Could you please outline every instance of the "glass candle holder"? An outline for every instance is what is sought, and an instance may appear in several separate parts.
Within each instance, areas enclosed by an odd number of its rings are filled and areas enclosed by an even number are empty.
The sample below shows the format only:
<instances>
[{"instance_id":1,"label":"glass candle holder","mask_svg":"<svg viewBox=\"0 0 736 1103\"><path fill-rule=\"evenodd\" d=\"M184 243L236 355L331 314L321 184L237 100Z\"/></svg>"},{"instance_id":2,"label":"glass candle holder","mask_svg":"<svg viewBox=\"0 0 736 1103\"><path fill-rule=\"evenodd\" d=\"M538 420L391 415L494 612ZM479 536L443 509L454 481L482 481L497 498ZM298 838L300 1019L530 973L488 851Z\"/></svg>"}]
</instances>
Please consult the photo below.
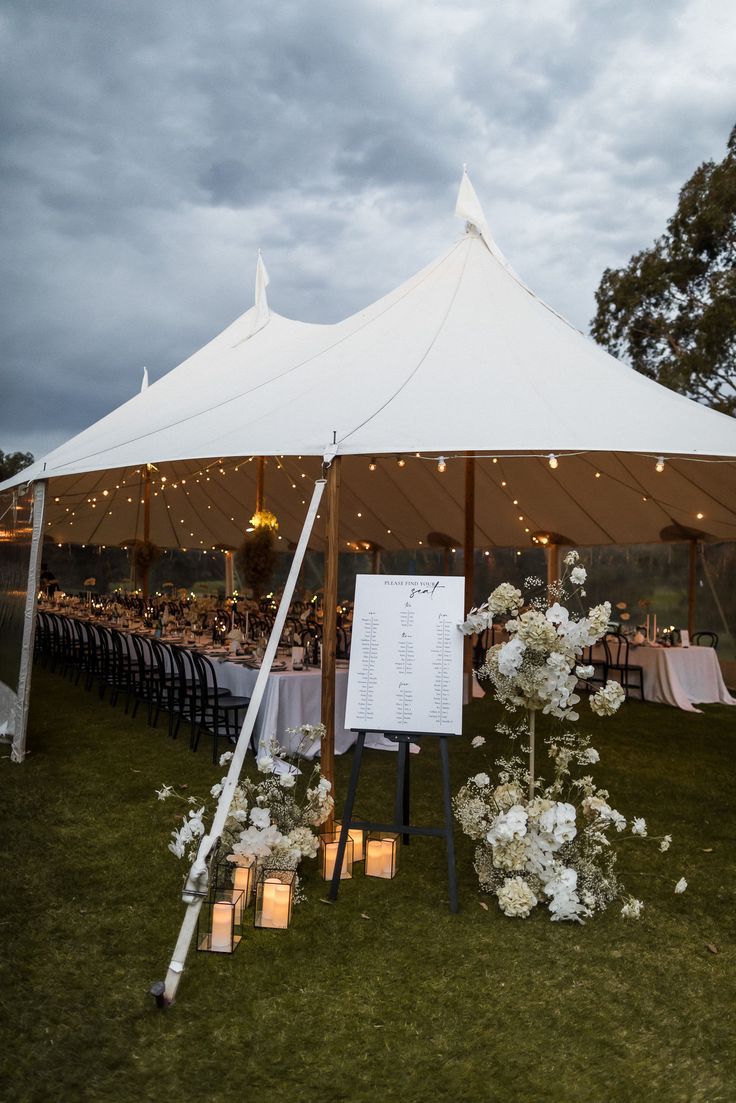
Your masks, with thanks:
<instances>
[{"instance_id":1,"label":"glass candle holder","mask_svg":"<svg viewBox=\"0 0 736 1103\"><path fill-rule=\"evenodd\" d=\"M257 928L287 929L290 924L296 875L294 870L263 870L257 882L254 924Z\"/></svg>"},{"instance_id":2,"label":"glass candle holder","mask_svg":"<svg viewBox=\"0 0 736 1103\"><path fill-rule=\"evenodd\" d=\"M216 860L214 879L216 888L223 891L228 890L242 893L240 913L238 920L242 923L242 911L250 906L255 886L255 859L234 854L226 854Z\"/></svg>"},{"instance_id":3,"label":"glass candle holder","mask_svg":"<svg viewBox=\"0 0 736 1103\"><path fill-rule=\"evenodd\" d=\"M361 828L349 828L349 837L353 843L353 862L360 862L364 860L365 842L366 831ZM335 832L339 835L342 825L338 820L334 823Z\"/></svg>"},{"instance_id":4,"label":"glass candle holder","mask_svg":"<svg viewBox=\"0 0 736 1103\"><path fill-rule=\"evenodd\" d=\"M339 831L335 831L321 834L319 854L320 874L324 880L331 881L334 875L337 858L340 835ZM354 858L354 845L352 839L348 836L340 876L341 880L352 878L352 870Z\"/></svg>"},{"instance_id":5,"label":"glass candle holder","mask_svg":"<svg viewBox=\"0 0 736 1103\"><path fill-rule=\"evenodd\" d=\"M390 832L368 832L365 847L365 875L387 879L391 879L396 875L398 867L398 850L399 834Z\"/></svg>"},{"instance_id":6,"label":"glass candle holder","mask_svg":"<svg viewBox=\"0 0 736 1103\"><path fill-rule=\"evenodd\" d=\"M242 937L243 892L229 889L223 890L215 889L204 903L199 915L197 937L197 949L204 952L233 953Z\"/></svg>"}]
</instances>

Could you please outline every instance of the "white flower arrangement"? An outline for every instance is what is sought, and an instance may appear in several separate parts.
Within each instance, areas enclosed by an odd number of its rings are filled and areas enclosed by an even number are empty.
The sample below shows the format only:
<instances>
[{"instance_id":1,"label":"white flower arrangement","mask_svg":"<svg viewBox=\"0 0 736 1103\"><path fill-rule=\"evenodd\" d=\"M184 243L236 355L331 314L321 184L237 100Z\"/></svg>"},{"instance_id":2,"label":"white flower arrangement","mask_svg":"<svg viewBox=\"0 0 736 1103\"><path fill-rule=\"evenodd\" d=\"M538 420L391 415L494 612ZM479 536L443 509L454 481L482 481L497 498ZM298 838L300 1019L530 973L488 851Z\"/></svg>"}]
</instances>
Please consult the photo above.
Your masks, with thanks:
<instances>
[{"instance_id":1,"label":"white flower arrangement","mask_svg":"<svg viewBox=\"0 0 736 1103\"><path fill-rule=\"evenodd\" d=\"M254 859L259 869L297 869L303 858L315 858L319 848L319 836L316 829L328 819L334 806L330 782L321 776L319 763L308 774L286 761L286 753L277 743L260 750L257 760L258 770L268 776L258 781L245 778L236 786L223 832L220 849L245 861ZM177 858L193 862L203 835L206 804L191 810L183 817L180 827L173 831L168 848ZM296 753L300 761L304 761L299 754L302 747L322 734L321 725L310 725L296 730L302 739ZM160 801L176 794L172 786L163 785L156 793ZM217 800L226 781L225 777L211 789L211 796ZM220 766L225 766L233 754L227 751L220 759ZM196 798L188 797L186 803L197 802Z\"/></svg>"},{"instance_id":2,"label":"white flower arrangement","mask_svg":"<svg viewBox=\"0 0 736 1103\"><path fill-rule=\"evenodd\" d=\"M498 724L497 731L514 741L522 739L522 754L497 760L497 783L484 770L468 780L454 799L454 811L463 831L477 842L474 862L481 889L496 896L501 911L509 917L527 918L538 905L545 904L553 921L583 921L620 898L622 918L639 918L644 904L625 894L615 872L617 839L649 838L645 819L633 817L628 834L626 818L611 805L608 791L599 788L584 770L601 759L589 736L566 727L579 718L578 681L592 677L592 667L580 664L583 649L596 643L606 630L611 610L608 602L592 607L585 616L575 616L565 606L567 581L578 589L588 577L573 550L565 558L566 574L553 587L550 601L540 579L526 579L525 588L542 592L525 600L519 590L507 583L496 588L482 607L473 610L461 630L468 634L480 620L487 628L496 616L507 617L504 625L509 639L490 648L477 677L490 681L496 695L509 712L526 709L526 721L516 725ZM619 683L610 681L589 698L591 713L604 718L615 714L626 696ZM546 781L535 773L535 719L537 712L549 716L550 731L545 740L553 775ZM658 839L660 852L670 848L671 835ZM682 878L674 890L679 893L687 887ZM472 745L479 748L486 740L477 736Z\"/></svg>"}]
</instances>

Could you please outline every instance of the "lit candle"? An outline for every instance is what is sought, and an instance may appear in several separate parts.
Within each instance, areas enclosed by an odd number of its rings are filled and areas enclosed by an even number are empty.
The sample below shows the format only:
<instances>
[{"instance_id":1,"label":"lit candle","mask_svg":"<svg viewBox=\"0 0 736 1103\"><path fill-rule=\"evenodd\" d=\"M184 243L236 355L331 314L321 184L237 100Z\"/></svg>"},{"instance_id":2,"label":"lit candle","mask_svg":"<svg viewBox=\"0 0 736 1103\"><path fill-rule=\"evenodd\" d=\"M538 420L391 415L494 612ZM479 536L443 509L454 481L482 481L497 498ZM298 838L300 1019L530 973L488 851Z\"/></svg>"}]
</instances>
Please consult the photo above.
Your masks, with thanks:
<instances>
[{"instance_id":1,"label":"lit candle","mask_svg":"<svg viewBox=\"0 0 736 1103\"><path fill-rule=\"evenodd\" d=\"M364 861L364 833L363 829L357 828L350 828L348 834L353 843L353 862ZM341 831L342 825L340 822L335 822L335 831L338 835Z\"/></svg>"},{"instance_id":2,"label":"lit candle","mask_svg":"<svg viewBox=\"0 0 736 1103\"><path fill-rule=\"evenodd\" d=\"M361 829L349 829L349 838L352 839L354 848L354 861L362 861L364 858L364 831Z\"/></svg>"},{"instance_id":3,"label":"lit candle","mask_svg":"<svg viewBox=\"0 0 736 1103\"><path fill-rule=\"evenodd\" d=\"M332 880L336 865L339 842L324 843L324 880ZM350 878L351 874L348 868L347 855L347 845L346 847L340 875L341 879Z\"/></svg>"},{"instance_id":4,"label":"lit candle","mask_svg":"<svg viewBox=\"0 0 736 1103\"><path fill-rule=\"evenodd\" d=\"M391 879L394 873L395 840L390 837L380 839L369 839L366 844L365 851L365 875Z\"/></svg>"},{"instance_id":5,"label":"lit candle","mask_svg":"<svg viewBox=\"0 0 736 1103\"><path fill-rule=\"evenodd\" d=\"M211 951L232 952L233 916L234 908L229 904L225 903L214 903L212 912Z\"/></svg>"},{"instance_id":6,"label":"lit candle","mask_svg":"<svg viewBox=\"0 0 736 1103\"><path fill-rule=\"evenodd\" d=\"M284 928L288 926L289 914L289 886L283 884L276 878L266 878L263 888L261 921L263 926L275 928Z\"/></svg>"},{"instance_id":7,"label":"lit candle","mask_svg":"<svg viewBox=\"0 0 736 1103\"><path fill-rule=\"evenodd\" d=\"M234 871L233 885L234 887L233 898L236 903L237 914L236 919L236 923L242 923L242 914L245 907L247 907L250 896L251 888L251 883L252 867L237 865ZM242 889L243 896L238 895Z\"/></svg>"}]
</instances>

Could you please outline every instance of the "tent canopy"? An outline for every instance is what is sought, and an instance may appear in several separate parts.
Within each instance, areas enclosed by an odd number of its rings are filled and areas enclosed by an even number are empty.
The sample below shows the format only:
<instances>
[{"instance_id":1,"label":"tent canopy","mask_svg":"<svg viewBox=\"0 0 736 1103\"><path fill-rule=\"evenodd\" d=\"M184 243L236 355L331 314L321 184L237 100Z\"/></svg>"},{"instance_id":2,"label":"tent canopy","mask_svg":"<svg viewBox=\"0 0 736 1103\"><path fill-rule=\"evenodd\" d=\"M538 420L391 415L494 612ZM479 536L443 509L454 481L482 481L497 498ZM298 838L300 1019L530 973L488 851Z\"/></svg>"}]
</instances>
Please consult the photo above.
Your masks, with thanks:
<instances>
[{"instance_id":1,"label":"tent canopy","mask_svg":"<svg viewBox=\"0 0 736 1103\"><path fill-rule=\"evenodd\" d=\"M3 486L49 478L46 532L62 542L118 544L142 535L142 470L154 464L150 539L165 547L237 546L255 505L255 456L272 457L267 470L266 505L278 515L282 540L295 539L301 525L308 482L318 475L322 456L333 443L344 458L341 539L344 547L369 542L387 549L425 545L430 531L463 533L463 456L482 456L476 488L476 545L528 545L536 533L559 532L579 544L656 541L671 526L701 529L718 538L736 538L736 420L677 395L614 359L537 298L512 270L490 236L471 185L464 176L458 211L468 219L465 234L434 262L378 302L335 325L312 325L289 320L267 310L262 267L256 305L180 366ZM654 471L658 456L667 458L662 472ZM446 471L438 471L438 456L447 458Z\"/></svg>"}]
</instances>

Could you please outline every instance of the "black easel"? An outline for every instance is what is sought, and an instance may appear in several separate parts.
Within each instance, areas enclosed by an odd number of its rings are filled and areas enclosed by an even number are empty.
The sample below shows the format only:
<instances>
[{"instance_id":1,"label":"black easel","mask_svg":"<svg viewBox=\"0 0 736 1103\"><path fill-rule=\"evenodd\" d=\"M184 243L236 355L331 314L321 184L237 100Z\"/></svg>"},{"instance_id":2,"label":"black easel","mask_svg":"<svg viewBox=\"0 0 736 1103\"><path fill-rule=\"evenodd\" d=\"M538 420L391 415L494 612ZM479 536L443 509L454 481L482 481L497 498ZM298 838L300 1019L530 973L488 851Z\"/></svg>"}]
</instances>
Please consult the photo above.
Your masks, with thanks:
<instances>
[{"instance_id":1,"label":"black easel","mask_svg":"<svg viewBox=\"0 0 736 1103\"><path fill-rule=\"evenodd\" d=\"M329 899L336 901L340 884L340 877L350 828L358 828L368 831L390 831L401 833L404 845L409 845L411 835L444 837L446 843L450 908L451 913L457 913L458 907L448 750L447 741L450 736L438 734L443 780L444 827L420 827L410 825L410 743L417 738L427 738L433 733L381 732L389 739L398 743L397 776L393 823L353 820L352 816L366 735L369 731L361 730L358 735L347 795L342 817L340 835L333 876L329 892Z\"/></svg>"}]
</instances>

